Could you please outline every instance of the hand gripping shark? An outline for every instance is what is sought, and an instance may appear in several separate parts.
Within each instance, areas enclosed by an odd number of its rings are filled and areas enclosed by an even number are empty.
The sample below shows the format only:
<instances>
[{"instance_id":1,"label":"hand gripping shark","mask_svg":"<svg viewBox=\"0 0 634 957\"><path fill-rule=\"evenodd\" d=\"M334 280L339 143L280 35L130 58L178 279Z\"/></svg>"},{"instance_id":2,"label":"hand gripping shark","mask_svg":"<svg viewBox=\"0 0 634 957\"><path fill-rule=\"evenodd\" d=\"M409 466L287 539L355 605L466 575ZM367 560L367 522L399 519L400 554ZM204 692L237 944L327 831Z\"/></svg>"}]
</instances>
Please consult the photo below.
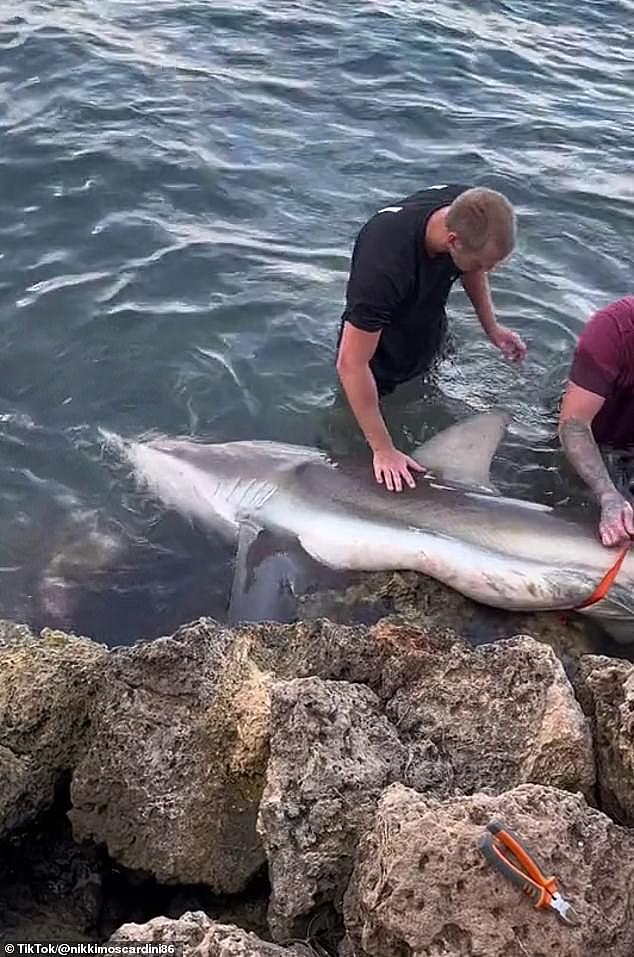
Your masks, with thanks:
<instances>
[{"instance_id":1,"label":"hand gripping shark","mask_svg":"<svg viewBox=\"0 0 634 957\"><path fill-rule=\"evenodd\" d=\"M429 472L417 478L416 488L394 493L377 484L367 465L332 461L317 449L264 441L243 441L212 445L185 438L157 438L124 444L125 454L139 482L162 502L196 523L215 530L238 542L234 594L244 587L249 573L249 553L261 530L292 538L313 559L329 568L355 571L412 570L429 575L480 603L515 611L574 609L594 617L617 641L634 641L634 555L601 546L593 523L570 512L500 495L490 483L490 464L510 417L490 412L456 424L434 436L413 454Z\"/></svg>"}]
</instances>

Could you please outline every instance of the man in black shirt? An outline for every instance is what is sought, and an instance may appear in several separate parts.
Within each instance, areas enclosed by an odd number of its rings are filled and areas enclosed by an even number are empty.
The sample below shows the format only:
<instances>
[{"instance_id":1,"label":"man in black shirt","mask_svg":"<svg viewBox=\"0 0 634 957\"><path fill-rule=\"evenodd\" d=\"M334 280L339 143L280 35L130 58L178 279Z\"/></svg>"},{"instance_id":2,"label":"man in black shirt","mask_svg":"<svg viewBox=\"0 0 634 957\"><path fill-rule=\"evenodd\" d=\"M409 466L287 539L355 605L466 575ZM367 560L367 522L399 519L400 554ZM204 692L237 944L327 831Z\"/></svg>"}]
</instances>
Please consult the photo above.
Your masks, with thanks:
<instances>
[{"instance_id":1,"label":"man in black shirt","mask_svg":"<svg viewBox=\"0 0 634 957\"><path fill-rule=\"evenodd\" d=\"M410 470L421 471L420 464L395 448L379 410L379 398L402 383L427 372L443 345L446 332L446 303L452 285L459 275L487 337L512 361L523 359L527 349L519 335L497 323L486 274L511 254L515 244L515 214L507 198L492 190L455 185L427 188L377 212L361 229L355 243L338 341L337 372L354 415L373 452L375 478L390 490L401 491L403 479L412 487L415 483Z\"/></svg>"}]
</instances>

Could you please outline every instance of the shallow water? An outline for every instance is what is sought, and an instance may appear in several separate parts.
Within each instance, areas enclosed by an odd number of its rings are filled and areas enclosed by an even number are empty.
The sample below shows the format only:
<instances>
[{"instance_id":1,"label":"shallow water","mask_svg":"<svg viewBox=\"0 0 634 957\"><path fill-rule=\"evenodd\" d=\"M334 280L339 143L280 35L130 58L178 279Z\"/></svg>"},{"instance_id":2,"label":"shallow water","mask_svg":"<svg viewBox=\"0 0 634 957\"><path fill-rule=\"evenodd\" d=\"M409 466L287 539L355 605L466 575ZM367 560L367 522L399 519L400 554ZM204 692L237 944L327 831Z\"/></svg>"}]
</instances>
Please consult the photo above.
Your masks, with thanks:
<instances>
[{"instance_id":1,"label":"shallow water","mask_svg":"<svg viewBox=\"0 0 634 957\"><path fill-rule=\"evenodd\" d=\"M634 148L632 0L591 4L500 2L414 4L409 0L312 3L109 0L0 3L1 162L0 217L0 614L36 623L65 623L115 644L166 631L199 613L222 614L230 578L229 550L148 502L102 452L100 429L132 437L153 429L223 440L256 437L347 446L351 436L332 408L335 398L334 347L355 231L375 209L424 185L457 180L503 189L519 210L520 243L515 256L492 277L499 318L523 333L531 351L522 369L509 368L485 341L459 290L450 299L453 350L430 389L397 397L388 410L391 427L405 445L464 414L496 405L511 409L518 423L496 463L499 480L517 493L550 502L566 500L570 489L554 441L556 405L576 334L593 309L633 290Z\"/></svg>"}]
</instances>

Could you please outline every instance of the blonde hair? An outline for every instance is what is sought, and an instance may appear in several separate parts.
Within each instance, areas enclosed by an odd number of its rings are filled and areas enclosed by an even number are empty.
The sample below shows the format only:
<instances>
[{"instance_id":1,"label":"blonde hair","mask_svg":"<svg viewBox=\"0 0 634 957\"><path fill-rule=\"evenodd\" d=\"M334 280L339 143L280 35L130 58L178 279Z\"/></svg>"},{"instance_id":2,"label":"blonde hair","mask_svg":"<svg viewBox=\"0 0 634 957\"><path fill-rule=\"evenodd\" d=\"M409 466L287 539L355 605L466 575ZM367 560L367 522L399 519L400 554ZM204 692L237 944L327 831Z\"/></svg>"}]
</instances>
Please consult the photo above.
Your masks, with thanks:
<instances>
[{"instance_id":1,"label":"blonde hair","mask_svg":"<svg viewBox=\"0 0 634 957\"><path fill-rule=\"evenodd\" d=\"M512 205L504 195L491 189L476 187L467 190L458 196L449 207L445 222L448 230L455 233L464 248L470 252L478 252L489 244L493 245L502 259L508 256L514 248L516 239L516 220Z\"/></svg>"}]
</instances>

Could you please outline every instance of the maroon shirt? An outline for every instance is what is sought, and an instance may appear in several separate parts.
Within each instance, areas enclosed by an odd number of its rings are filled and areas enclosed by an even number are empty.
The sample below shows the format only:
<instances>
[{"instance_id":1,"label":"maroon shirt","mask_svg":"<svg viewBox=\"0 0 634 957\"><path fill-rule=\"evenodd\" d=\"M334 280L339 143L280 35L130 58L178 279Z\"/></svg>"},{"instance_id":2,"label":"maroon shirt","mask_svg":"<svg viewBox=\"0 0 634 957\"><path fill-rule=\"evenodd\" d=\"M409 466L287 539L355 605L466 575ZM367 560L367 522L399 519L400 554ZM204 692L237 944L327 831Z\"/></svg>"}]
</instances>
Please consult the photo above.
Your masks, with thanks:
<instances>
[{"instance_id":1,"label":"maroon shirt","mask_svg":"<svg viewBox=\"0 0 634 957\"><path fill-rule=\"evenodd\" d=\"M595 313L585 326L578 340L570 373L570 380L575 384L607 399L591 425L596 442L620 449L625 449L634 445L634 296L629 296L613 303Z\"/></svg>"}]
</instances>

